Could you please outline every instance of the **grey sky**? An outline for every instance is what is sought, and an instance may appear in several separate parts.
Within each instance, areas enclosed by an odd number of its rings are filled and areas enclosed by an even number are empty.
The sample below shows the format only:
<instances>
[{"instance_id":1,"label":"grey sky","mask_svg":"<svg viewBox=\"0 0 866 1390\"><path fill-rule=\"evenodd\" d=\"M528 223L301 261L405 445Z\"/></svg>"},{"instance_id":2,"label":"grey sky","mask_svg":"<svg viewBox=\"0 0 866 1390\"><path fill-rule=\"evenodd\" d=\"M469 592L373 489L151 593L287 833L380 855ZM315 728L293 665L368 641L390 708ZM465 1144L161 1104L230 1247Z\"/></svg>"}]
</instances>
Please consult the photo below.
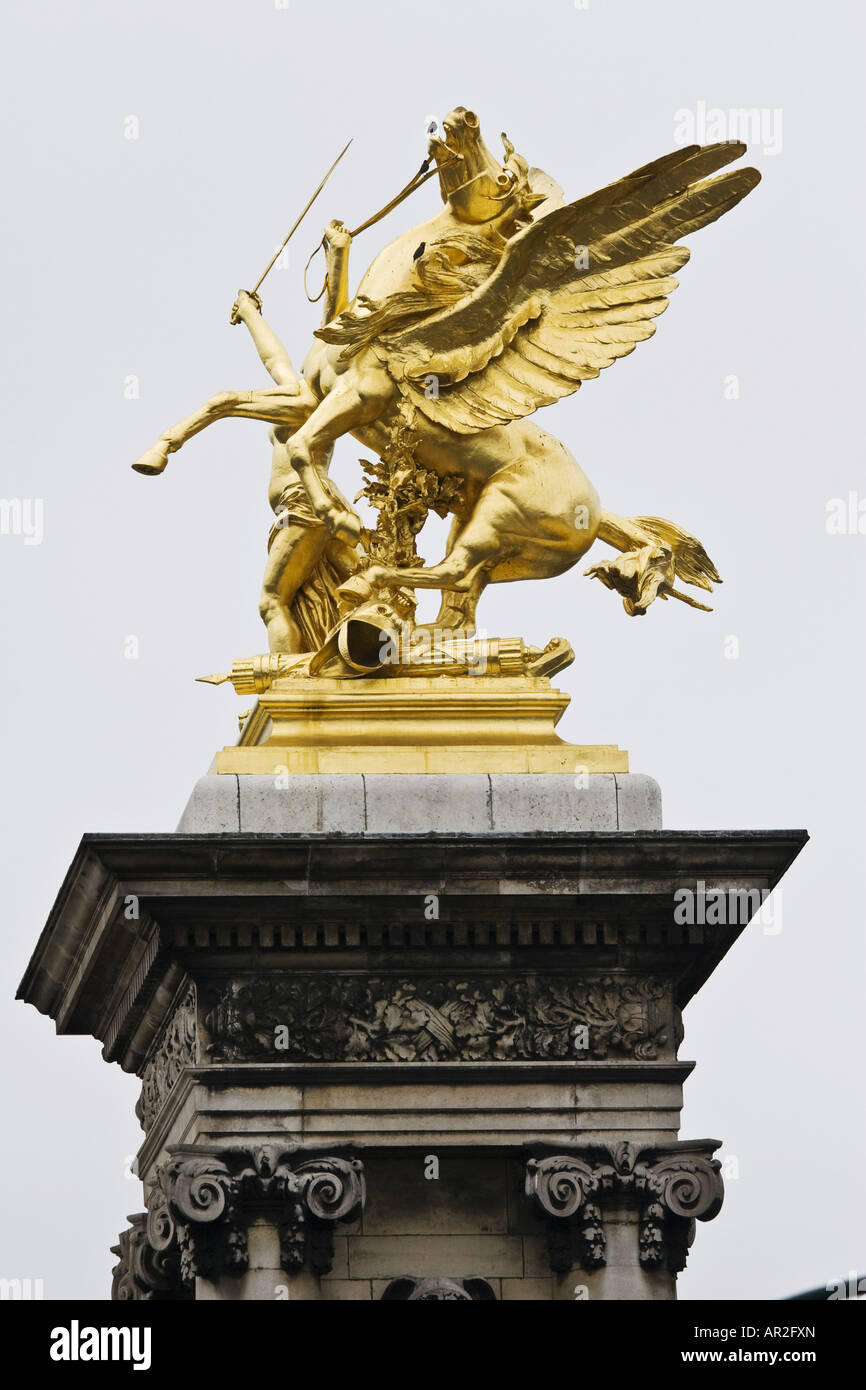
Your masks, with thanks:
<instances>
[{"instance_id":1,"label":"grey sky","mask_svg":"<svg viewBox=\"0 0 866 1390\"><path fill-rule=\"evenodd\" d=\"M169 831L216 749L234 740L236 697L192 681L264 646L256 605L268 526L266 426L227 421L190 443L159 480L136 476L128 466L167 427L220 388L265 384L245 330L227 326L236 288L253 282L347 136L356 142L265 291L265 308L299 364L318 316L302 297L301 268L330 216L355 225L388 200L420 164L426 119L461 103L476 109L492 148L501 129L574 197L607 183L679 143L677 112L758 107L768 113L764 140L750 154L765 180L740 208L690 240L692 259L654 340L541 418L571 447L611 511L669 516L701 537L725 578L710 616L670 602L629 620L614 595L580 577L488 589L479 619L491 634L571 638L578 660L558 681L574 698L560 730L575 743L617 743L662 786L669 828L807 827L814 838L785 881L781 931L752 927L688 1010L682 1056L699 1060L687 1087L682 1137L718 1136L739 1165L721 1217L699 1234L680 1297L779 1297L866 1265L862 1204L852 1189L865 1165L862 1090L863 592L866 534L827 534L827 502L866 492L862 435L863 15L855 1L729 0L723 8L693 0L537 0L410 5L379 0L152 0L146 4L7 0L3 22L4 291L2 496L43 500L43 543L0 534L0 602L6 654L2 730L4 895L2 1276L44 1278L46 1297L107 1297L113 1240L142 1197L124 1167L142 1137L132 1111L139 1083L103 1063L93 1039L55 1039L50 1021L10 1000L82 831ZM353 247L353 284L385 240L437 206L431 185ZM339 451L336 479L354 496L361 447L349 441ZM443 530L431 528L424 553L438 560Z\"/></svg>"}]
</instances>

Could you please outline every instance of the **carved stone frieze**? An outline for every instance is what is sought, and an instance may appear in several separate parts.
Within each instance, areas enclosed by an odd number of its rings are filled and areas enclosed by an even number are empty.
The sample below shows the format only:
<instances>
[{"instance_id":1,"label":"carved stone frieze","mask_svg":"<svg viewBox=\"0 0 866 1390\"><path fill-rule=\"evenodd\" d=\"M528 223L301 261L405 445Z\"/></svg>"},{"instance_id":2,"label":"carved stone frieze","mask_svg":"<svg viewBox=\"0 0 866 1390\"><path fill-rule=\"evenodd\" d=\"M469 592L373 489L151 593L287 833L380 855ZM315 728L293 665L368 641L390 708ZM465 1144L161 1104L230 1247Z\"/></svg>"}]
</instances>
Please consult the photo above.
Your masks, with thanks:
<instances>
[{"instance_id":1,"label":"carved stone frieze","mask_svg":"<svg viewBox=\"0 0 866 1390\"><path fill-rule=\"evenodd\" d=\"M146 1237L150 1249L162 1259L176 1253L182 1287L191 1289L197 1276L216 1279L225 1274L242 1275L248 1267L247 1220L250 1209L271 1214L280 1233L281 1268L292 1274L308 1265L318 1276L329 1272L333 1257L332 1223L351 1219L363 1205L365 1197L363 1166L358 1159L328 1155L297 1162L298 1150L276 1145L225 1148L217 1154L177 1153L160 1169L149 1196Z\"/></svg>"},{"instance_id":2,"label":"carved stone frieze","mask_svg":"<svg viewBox=\"0 0 866 1390\"><path fill-rule=\"evenodd\" d=\"M646 1269L665 1268L674 1273L683 1269L694 1237L696 1220L707 1221L718 1215L724 1196L720 1162L711 1156L716 1144L675 1145L671 1148L639 1147L624 1141L615 1145L589 1145L580 1152L527 1160L525 1189L547 1222L551 1269L560 1274L576 1264L589 1271L605 1264L604 1209L607 1202L634 1202L638 1211L638 1244L640 1265Z\"/></svg>"},{"instance_id":3,"label":"carved stone frieze","mask_svg":"<svg viewBox=\"0 0 866 1390\"><path fill-rule=\"evenodd\" d=\"M675 1055L676 1022L668 988L660 980L604 977L589 980L557 975L442 977L368 976L325 974L235 980L215 992L204 1022L209 1034L208 1052L212 1061L391 1061L597 1059L616 1056L642 1060Z\"/></svg>"},{"instance_id":4,"label":"carved stone frieze","mask_svg":"<svg viewBox=\"0 0 866 1390\"><path fill-rule=\"evenodd\" d=\"M197 1057L196 986L190 982L185 994L171 1016L141 1073L142 1089L135 1111L143 1129L148 1130L185 1066L195 1064Z\"/></svg>"}]
</instances>

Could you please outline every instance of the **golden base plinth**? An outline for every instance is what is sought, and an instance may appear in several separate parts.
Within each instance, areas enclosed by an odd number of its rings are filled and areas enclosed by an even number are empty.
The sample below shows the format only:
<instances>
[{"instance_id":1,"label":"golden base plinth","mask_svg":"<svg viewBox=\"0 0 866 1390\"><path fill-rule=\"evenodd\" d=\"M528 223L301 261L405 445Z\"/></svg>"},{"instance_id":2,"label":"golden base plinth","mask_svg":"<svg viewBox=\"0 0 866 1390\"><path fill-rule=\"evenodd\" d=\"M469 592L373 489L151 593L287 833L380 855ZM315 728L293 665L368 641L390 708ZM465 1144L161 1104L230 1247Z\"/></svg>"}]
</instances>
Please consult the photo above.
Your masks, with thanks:
<instances>
[{"instance_id":1,"label":"golden base plinth","mask_svg":"<svg viewBox=\"0 0 866 1390\"><path fill-rule=\"evenodd\" d=\"M217 753L216 772L228 774L345 774L628 773L628 754L614 745L572 745L559 738L554 729L569 703L569 696L551 687L546 676L469 676L393 677L355 681L321 678L277 678L263 694L244 723L238 744Z\"/></svg>"}]
</instances>

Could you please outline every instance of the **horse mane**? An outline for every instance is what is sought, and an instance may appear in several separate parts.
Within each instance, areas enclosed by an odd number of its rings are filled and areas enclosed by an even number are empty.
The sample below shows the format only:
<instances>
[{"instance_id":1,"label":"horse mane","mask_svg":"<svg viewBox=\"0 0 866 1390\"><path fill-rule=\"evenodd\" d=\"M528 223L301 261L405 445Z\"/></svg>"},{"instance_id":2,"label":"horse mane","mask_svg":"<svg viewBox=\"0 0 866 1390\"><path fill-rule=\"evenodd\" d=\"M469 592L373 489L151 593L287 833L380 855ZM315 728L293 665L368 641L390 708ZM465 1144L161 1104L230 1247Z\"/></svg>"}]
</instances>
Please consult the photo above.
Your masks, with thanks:
<instances>
[{"instance_id":1,"label":"horse mane","mask_svg":"<svg viewBox=\"0 0 866 1390\"><path fill-rule=\"evenodd\" d=\"M315 331L314 336L325 342L342 346L341 360L350 360L377 339L387 339L387 335L404 329L413 323L452 305L465 295L474 291L497 267L508 241L495 228L480 233L466 229L447 233L426 247L415 263L421 284L419 288L397 292L378 302L359 295L354 302L365 310L362 314L346 309L327 325Z\"/></svg>"}]
</instances>

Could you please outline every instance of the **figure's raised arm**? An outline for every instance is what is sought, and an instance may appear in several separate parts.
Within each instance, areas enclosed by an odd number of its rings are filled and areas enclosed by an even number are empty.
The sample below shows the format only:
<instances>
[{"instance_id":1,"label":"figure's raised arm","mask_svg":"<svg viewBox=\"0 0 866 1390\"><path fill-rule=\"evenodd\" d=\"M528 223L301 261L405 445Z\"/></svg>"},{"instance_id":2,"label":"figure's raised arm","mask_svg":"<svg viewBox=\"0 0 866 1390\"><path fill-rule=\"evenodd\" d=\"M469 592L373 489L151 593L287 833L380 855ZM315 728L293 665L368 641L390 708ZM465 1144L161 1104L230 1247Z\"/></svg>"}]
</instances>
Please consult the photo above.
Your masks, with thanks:
<instances>
[{"instance_id":1,"label":"figure's raised arm","mask_svg":"<svg viewBox=\"0 0 866 1390\"><path fill-rule=\"evenodd\" d=\"M323 239L327 261L327 277L322 326L327 324L341 313L349 303L348 278L349 251L351 243L351 235L340 220L333 220L326 226Z\"/></svg>"},{"instance_id":2,"label":"figure's raised arm","mask_svg":"<svg viewBox=\"0 0 866 1390\"><path fill-rule=\"evenodd\" d=\"M303 381L293 367L287 351L271 327L263 318L261 301L258 295L239 290L231 314L231 322L235 324L242 322L247 328L262 362L276 384L289 389L293 386L300 392Z\"/></svg>"}]
</instances>

